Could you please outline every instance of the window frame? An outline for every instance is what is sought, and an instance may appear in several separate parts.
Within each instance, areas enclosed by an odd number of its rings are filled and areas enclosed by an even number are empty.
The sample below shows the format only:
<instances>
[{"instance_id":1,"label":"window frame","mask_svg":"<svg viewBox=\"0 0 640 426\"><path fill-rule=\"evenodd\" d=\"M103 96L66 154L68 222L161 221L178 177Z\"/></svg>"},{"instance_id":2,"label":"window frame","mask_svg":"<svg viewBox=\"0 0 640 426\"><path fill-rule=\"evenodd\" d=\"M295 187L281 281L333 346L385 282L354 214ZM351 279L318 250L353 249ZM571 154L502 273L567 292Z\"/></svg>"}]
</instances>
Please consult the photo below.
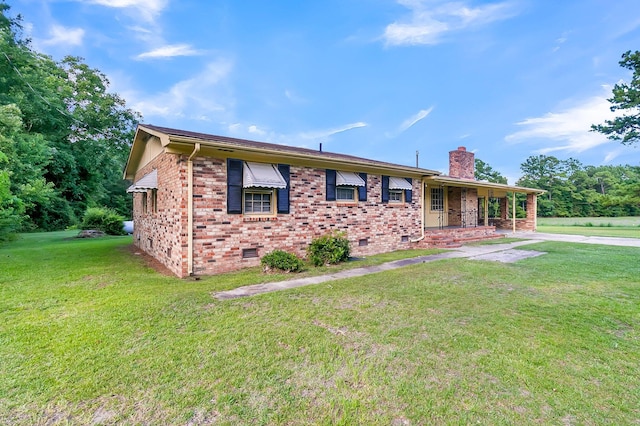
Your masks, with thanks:
<instances>
[{"instance_id":1,"label":"window frame","mask_svg":"<svg viewBox=\"0 0 640 426\"><path fill-rule=\"evenodd\" d=\"M275 216L275 208L277 201L276 189L272 188L259 188L243 188L242 195L242 214L248 216L254 217L261 216ZM269 201L270 207L268 212L262 210L258 212L252 211L247 211L247 195L255 195L253 194L269 195L270 199ZM261 205L264 201L261 200Z\"/></svg>"},{"instance_id":2,"label":"window frame","mask_svg":"<svg viewBox=\"0 0 640 426\"><path fill-rule=\"evenodd\" d=\"M142 201L141 199L142 205L142 213L144 214L148 214L148 191L144 191L146 192L142 192Z\"/></svg>"},{"instance_id":3,"label":"window frame","mask_svg":"<svg viewBox=\"0 0 640 426\"><path fill-rule=\"evenodd\" d=\"M404 204L405 202L405 190L397 189L389 189L388 192L388 197L389 195L388 202L391 204ZM394 199L394 195L398 195L398 199Z\"/></svg>"},{"instance_id":4,"label":"window frame","mask_svg":"<svg viewBox=\"0 0 640 426\"><path fill-rule=\"evenodd\" d=\"M357 196L358 192L357 187L354 186L338 185L336 187L336 192L335 194L336 198L336 202L341 203L352 203L357 202ZM340 198L338 194L341 192L339 191L344 191L346 190L351 192L351 197L349 198Z\"/></svg>"},{"instance_id":5,"label":"window frame","mask_svg":"<svg viewBox=\"0 0 640 426\"><path fill-rule=\"evenodd\" d=\"M151 213L156 213L158 212L157 197L157 189L152 189L151 191L151 195L150 199L151 203Z\"/></svg>"}]
</instances>

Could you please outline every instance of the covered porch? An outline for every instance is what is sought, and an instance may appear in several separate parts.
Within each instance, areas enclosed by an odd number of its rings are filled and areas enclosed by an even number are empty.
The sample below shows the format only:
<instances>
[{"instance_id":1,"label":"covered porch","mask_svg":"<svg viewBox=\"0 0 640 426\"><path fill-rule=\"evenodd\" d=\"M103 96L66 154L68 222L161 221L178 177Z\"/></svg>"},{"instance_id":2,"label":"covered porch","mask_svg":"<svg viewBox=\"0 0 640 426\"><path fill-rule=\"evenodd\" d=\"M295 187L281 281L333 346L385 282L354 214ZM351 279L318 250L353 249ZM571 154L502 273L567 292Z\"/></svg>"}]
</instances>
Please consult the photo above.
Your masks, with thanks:
<instances>
[{"instance_id":1,"label":"covered porch","mask_svg":"<svg viewBox=\"0 0 640 426\"><path fill-rule=\"evenodd\" d=\"M457 245L467 242L502 237L503 233L497 231L535 231L537 226L537 195L543 192L535 189L443 176L436 176L424 179L424 216L423 220L425 244L432 246L448 246Z\"/></svg>"}]
</instances>

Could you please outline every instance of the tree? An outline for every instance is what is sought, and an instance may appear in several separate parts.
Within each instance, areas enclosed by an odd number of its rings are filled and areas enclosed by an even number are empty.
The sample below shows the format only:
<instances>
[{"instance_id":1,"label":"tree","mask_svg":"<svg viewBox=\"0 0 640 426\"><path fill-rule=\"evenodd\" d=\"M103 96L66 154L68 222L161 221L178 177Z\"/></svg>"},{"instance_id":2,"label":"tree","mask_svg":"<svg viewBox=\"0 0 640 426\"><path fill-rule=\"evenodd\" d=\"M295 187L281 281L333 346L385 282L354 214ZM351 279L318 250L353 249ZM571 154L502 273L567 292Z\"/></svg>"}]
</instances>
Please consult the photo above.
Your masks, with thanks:
<instances>
[{"instance_id":1,"label":"tree","mask_svg":"<svg viewBox=\"0 0 640 426\"><path fill-rule=\"evenodd\" d=\"M77 57L66 57L61 62L32 50L29 40L22 38L21 17L12 18L7 15L9 6L0 0L0 154L0 181L3 207L11 199L17 209L10 215L13 222L18 216L22 230L40 229L45 230L61 229L76 222L88 207L105 207L114 209L123 216L131 217L131 199L126 192L126 185L121 176L135 128L140 115L126 107L125 101L116 94L109 92L109 82L103 73L90 67Z\"/></svg>"},{"instance_id":2,"label":"tree","mask_svg":"<svg viewBox=\"0 0 640 426\"><path fill-rule=\"evenodd\" d=\"M475 161L475 180L486 181L496 183L507 184L507 178L502 175L498 172L494 170L491 166L480 159L476 158Z\"/></svg>"},{"instance_id":3,"label":"tree","mask_svg":"<svg viewBox=\"0 0 640 426\"><path fill-rule=\"evenodd\" d=\"M612 104L610 108L612 112L620 110L627 113L612 120L606 120L604 124L592 125L592 130L605 134L610 139L619 141L623 144L627 145L631 145L640 141L640 51L631 52L627 51L622 55L622 59L618 62L621 66L634 72L630 83L620 83L615 85L612 92L614 96L607 100Z\"/></svg>"}]
</instances>

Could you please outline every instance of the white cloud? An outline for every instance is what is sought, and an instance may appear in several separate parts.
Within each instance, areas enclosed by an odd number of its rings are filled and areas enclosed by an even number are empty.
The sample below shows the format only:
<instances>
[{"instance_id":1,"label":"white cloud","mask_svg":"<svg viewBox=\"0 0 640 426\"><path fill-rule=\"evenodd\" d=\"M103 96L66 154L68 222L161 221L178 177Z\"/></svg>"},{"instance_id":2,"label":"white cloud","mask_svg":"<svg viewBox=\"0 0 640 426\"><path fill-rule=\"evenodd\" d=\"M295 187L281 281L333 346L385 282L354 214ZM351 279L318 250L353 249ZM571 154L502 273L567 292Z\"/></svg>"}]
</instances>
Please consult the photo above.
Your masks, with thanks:
<instances>
[{"instance_id":1,"label":"white cloud","mask_svg":"<svg viewBox=\"0 0 640 426\"><path fill-rule=\"evenodd\" d=\"M159 93L130 103L133 109L141 112L145 118L156 116L165 117L187 117L200 120L210 120L228 113L234 105L234 100L229 94L225 82L233 68L233 63L226 59L221 59L208 64L204 70L191 78L179 82L172 86L167 92Z\"/></svg>"},{"instance_id":2,"label":"white cloud","mask_svg":"<svg viewBox=\"0 0 640 426\"><path fill-rule=\"evenodd\" d=\"M123 9L133 9L137 11L141 17L147 21L153 21L154 18L161 13L163 9L167 6L169 0L80 0L81 2L93 4L97 4L102 6Z\"/></svg>"},{"instance_id":3,"label":"white cloud","mask_svg":"<svg viewBox=\"0 0 640 426\"><path fill-rule=\"evenodd\" d=\"M359 128L366 127L368 123L361 122L357 122L330 129L312 131L300 133L297 137L302 139L311 140L323 140L328 138L333 135L344 132L354 129Z\"/></svg>"},{"instance_id":4,"label":"white cloud","mask_svg":"<svg viewBox=\"0 0 640 426\"><path fill-rule=\"evenodd\" d=\"M405 131L414 125L418 122L427 117L432 111L434 107L431 107L426 110L420 110L418 113L404 121L400 126L398 130L400 133Z\"/></svg>"},{"instance_id":5,"label":"white cloud","mask_svg":"<svg viewBox=\"0 0 640 426\"><path fill-rule=\"evenodd\" d=\"M444 34L484 25L497 21L507 19L516 14L516 9L511 1L483 5L476 7L468 6L467 2L459 1L402 0L397 2L411 10L410 18L402 22L395 22L387 26L382 37L387 45L431 45L440 43Z\"/></svg>"},{"instance_id":6,"label":"white cloud","mask_svg":"<svg viewBox=\"0 0 640 426\"><path fill-rule=\"evenodd\" d=\"M506 136L505 141L516 143L529 140L536 144L541 146L536 152L544 154L560 151L571 153L579 153L610 142L605 136L599 133L590 131L591 125L601 123L612 118L616 115L609 110L610 104L607 100L607 96L596 96L577 102L572 106L558 112L550 112L540 117L528 118L515 124L524 129Z\"/></svg>"},{"instance_id":7,"label":"white cloud","mask_svg":"<svg viewBox=\"0 0 640 426\"><path fill-rule=\"evenodd\" d=\"M263 136L267 134L268 133L264 130L255 125L250 125L248 128L249 133L254 134L261 136Z\"/></svg>"},{"instance_id":8,"label":"white cloud","mask_svg":"<svg viewBox=\"0 0 640 426\"><path fill-rule=\"evenodd\" d=\"M61 25L53 24L49 32L50 39L42 41L42 44L47 45L70 45L77 46L82 44L85 33L84 29L78 28L67 28Z\"/></svg>"},{"instance_id":9,"label":"white cloud","mask_svg":"<svg viewBox=\"0 0 640 426\"><path fill-rule=\"evenodd\" d=\"M155 49L148 52L143 53L135 57L140 60L144 59L167 58L179 56L194 56L202 53L191 46L187 44L176 44L174 45L166 45Z\"/></svg>"}]
</instances>

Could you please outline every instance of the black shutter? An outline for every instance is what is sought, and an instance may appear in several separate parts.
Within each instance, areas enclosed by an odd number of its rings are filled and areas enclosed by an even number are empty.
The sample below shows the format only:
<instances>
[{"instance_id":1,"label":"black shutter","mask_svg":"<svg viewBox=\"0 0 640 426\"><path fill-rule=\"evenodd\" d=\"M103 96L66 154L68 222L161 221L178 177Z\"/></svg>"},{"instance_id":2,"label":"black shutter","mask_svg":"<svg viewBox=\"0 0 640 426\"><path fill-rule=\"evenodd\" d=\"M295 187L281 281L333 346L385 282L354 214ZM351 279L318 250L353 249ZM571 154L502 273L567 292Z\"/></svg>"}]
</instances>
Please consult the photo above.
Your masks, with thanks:
<instances>
[{"instance_id":1,"label":"black shutter","mask_svg":"<svg viewBox=\"0 0 640 426\"><path fill-rule=\"evenodd\" d=\"M277 196L277 212L283 214L290 214L290 166L285 164L278 164L278 170L285 180L287 184L286 188L278 189Z\"/></svg>"},{"instance_id":2,"label":"black shutter","mask_svg":"<svg viewBox=\"0 0 640 426\"><path fill-rule=\"evenodd\" d=\"M227 159L227 214L242 214L243 167L243 161L235 159Z\"/></svg>"},{"instance_id":3,"label":"black shutter","mask_svg":"<svg viewBox=\"0 0 640 426\"><path fill-rule=\"evenodd\" d=\"M359 173L359 176L364 180L365 184L366 185L358 187L358 200L361 201L367 201L367 174L365 173Z\"/></svg>"},{"instance_id":4,"label":"black shutter","mask_svg":"<svg viewBox=\"0 0 640 426\"><path fill-rule=\"evenodd\" d=\"M388 203L389 201L389 176L384 176L383 174L382 179L382 203Z\"/></svg>"},{"instance_id":5,"label":"black shutter","mask_svg":"<svg viewBox=\"0 0 640 426\"><path fill-rule=\"evenodd\" d=\"M336 201L336 170L326 169L326 201Z\"/></svg>"},{"instance_id":6,"label":"black shutter","mask_svg":"<svg viewBox=\"0 0 640 426\"><path fill-rule=\"evenodd\" d=\"M414 191L407 189L409 190L405 190L405 202L410 203L412 202L412 192ZM412 179L410 178L405 178L411 185L412 183Z\"/></svg>"}]
</instances>

